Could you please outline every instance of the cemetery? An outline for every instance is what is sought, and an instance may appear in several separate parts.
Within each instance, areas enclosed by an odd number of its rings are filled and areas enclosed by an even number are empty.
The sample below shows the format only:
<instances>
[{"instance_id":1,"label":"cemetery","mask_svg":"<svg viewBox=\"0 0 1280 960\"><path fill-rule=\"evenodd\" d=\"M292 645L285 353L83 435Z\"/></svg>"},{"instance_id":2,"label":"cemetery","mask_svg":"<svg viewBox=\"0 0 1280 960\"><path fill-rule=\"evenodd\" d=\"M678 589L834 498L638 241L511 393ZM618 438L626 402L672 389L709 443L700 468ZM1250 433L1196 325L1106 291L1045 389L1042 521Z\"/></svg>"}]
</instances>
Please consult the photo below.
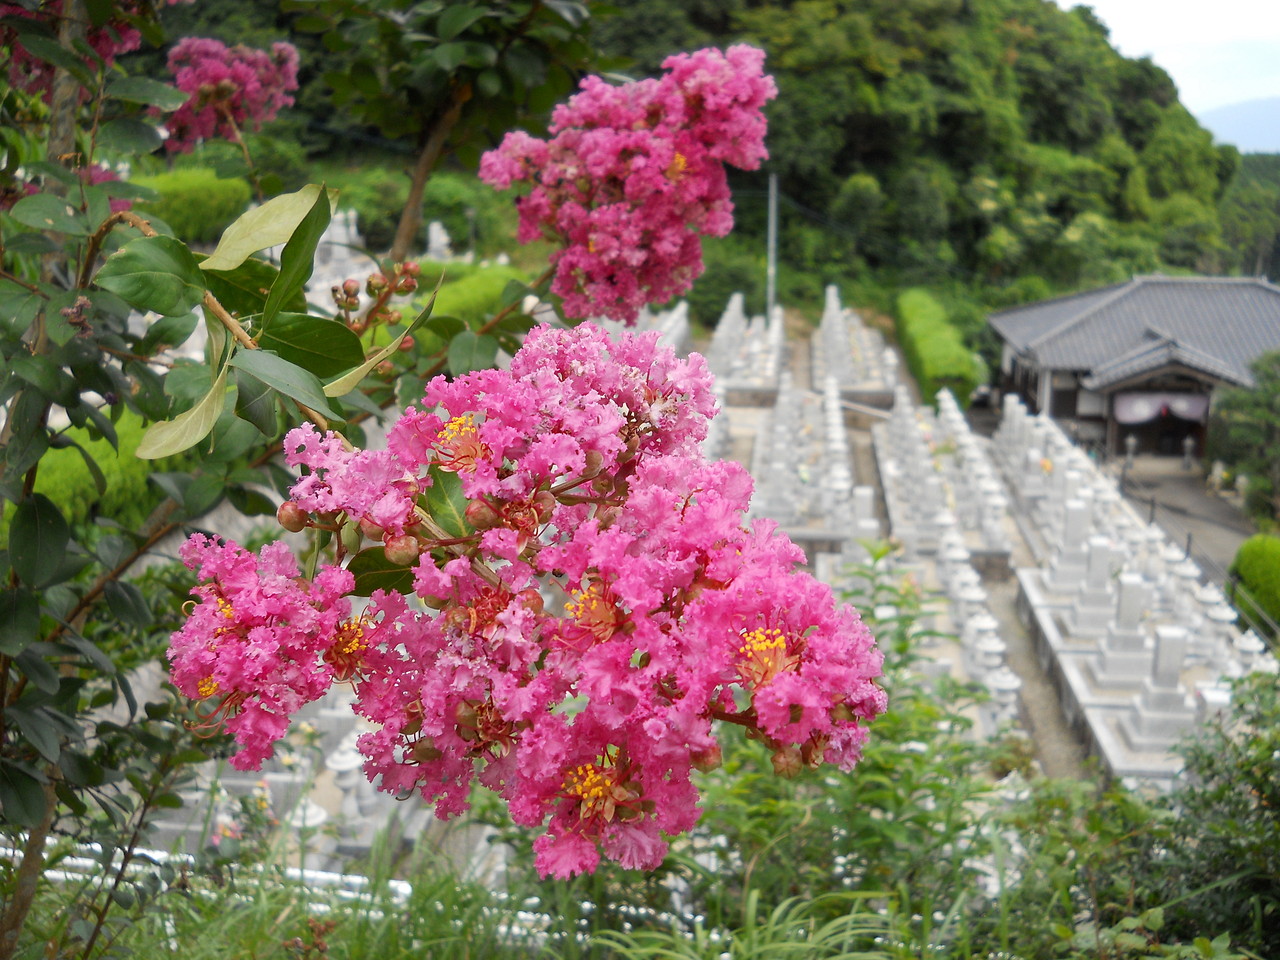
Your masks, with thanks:
<instances>
[{"instance_id":1,"label":"cemetery","mask_svg":"<svg viewBox=\"0 0 1280 960\"><path fill-rule=\"evenodd\" d=\"M1154 64L1120 58L1095 15L1014 1L999 43L972 46L950 10L820 14L876 47L857 83L858 118L796 66L769 3L706 26L769 39L655 53L643 39L636 78L609 72L639 11L573 2L408 4L298 0L269 25L246 7L56 0L0 9L0 574L0 958L235 957L864 958L1272 960L1280 926L1275 839L1280 688L1270 508L1280 504L1274 417L1257 416L1280 388L1280 289L1261 278L1164 275L1265 263L1238 225L1268 189L1257 168L1246 200L1229 186L1241 158L1203 139ZM1064 142L1028 43L1064 24L1085 33L1110 88L1075 98L1100 109ZM920 58L969 64L963 84L914 73ZM162 19L187 29L225 19L222 37L166 37ZM900 104L937 93L936 116L906 117Z\"/></svg>"}]
</instances>

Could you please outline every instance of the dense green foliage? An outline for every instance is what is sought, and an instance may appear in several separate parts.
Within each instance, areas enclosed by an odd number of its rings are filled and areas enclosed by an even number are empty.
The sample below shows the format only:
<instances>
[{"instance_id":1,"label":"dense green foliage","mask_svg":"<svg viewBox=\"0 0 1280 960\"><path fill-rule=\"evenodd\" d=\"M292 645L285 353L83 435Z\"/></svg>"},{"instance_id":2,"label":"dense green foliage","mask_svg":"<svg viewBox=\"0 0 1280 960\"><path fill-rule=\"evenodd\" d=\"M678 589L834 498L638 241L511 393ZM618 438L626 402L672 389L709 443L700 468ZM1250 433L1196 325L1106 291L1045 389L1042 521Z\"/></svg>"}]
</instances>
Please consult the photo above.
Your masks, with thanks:
<instances>
[{"instance_id":1,"label":"dense green foliage","mask_svg":"<svg viewBox=\"0 0 1280 960\"><path fill-rule=\"evenodd\" d=\"M1252 597L1273 620L1280 620L1280 537L1268 534L1257 534L1246 540L1240 547L1232 565L1233 572L1237 574Z\"/></svg>"},{"instance_id":2,"label":"dense green foliage","mask_svg":"<svg viewBox=\"0 0 1280 960\"><path fill-rule=\"evenodd\" d=\"M1255 385L1224 390L1215 403L1214 424L1221 436L1215 440L1220 455L1235 472L1249 475L1247 510L1264 526L1273 526L1280 518L1280 350L1259 355L1250 366Z\"/></svg>"},{"instance_id":3,"label":"dense green foliage","mask_svg":"<svg viewBox=\"0 0 1280 960\"><path fill-rule=\"evenodd\" d=\"M156 192L159 198L138 204L138 212L145 216L157 217L172 229L175 236L189 243L212 244L233 220L243 212L251 197L251 185L242 178L220 178L213 169L190 167L146 177L139 177L133 182Z\"/></svg>"},{"instance_id":4,"label":"dense green foliage","mask_svg":"<svg viewBox=\"0 0 1280 960\"><path fill-rule=\"evenodd\" d=\"M924 398L930 400L941 388L949 389L963 405L974 389L984 378L980 364L963 341L958 329L950 323L943 305L923 288L911 288L900 294L897 301L897 334L906 360Z\"/></svg>"},{"instance_id":5,"label":"dense green foliage","mask_svg":"<svg viewBox=\"0 0 1280 960\"><path fill-rule=\"evenodd\" d=\"M760 5L737 2L694 5L623 0L621 17L603 21L596 35L607 52L636 55L639 70L653 70L663 55L701 43L747 40L764 46L781 92L770 116L771 167L780 174L783 192L812 210L829 212L830 225L788 217L785 247L812 258L812 265L858 262L917 281L971 275L996 284L1021 274L1038 273L1062 285L1103 282L1158 265L1213 269L1222 264L1216 203L1239 161L1234 149L1217 147L1182 106L1167 74L1147 59L1126 60L1109 45L1105 28L1086 7L1065 11L1037 0L873 0L853 7L815 0Z\"/></svg>"}]
</instances>

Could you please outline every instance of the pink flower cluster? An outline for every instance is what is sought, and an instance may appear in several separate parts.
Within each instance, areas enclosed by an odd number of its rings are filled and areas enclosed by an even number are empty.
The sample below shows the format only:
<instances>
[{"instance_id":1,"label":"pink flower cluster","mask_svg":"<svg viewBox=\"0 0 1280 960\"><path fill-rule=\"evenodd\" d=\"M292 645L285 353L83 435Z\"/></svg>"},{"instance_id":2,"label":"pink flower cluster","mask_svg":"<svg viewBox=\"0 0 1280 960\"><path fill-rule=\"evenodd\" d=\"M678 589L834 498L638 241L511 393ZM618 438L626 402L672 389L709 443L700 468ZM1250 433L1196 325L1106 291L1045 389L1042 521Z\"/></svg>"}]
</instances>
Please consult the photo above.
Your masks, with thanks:
<instances>
[{"instance_id":1,"label":"pink flower cluster","mask_svg":"<svg viewBox=\"0 0 1280 960\"><path fill-rule=\"evenodd\" d=\"M183 627L171 638L172 683L185 695L215 705L203 718L213 728L223 721L243 748L230 761L239 769L256 769L272 752L272 744L286 732L292 714L302 706L324 695L338 676L342 650L360 628L347 620L351 605L344 597L353 589L353 575L338 567L325 567L309 582L301 581L294 557L284 543L269 543L257 557L231 542L223 544L197 533L180 549L181 560L207 582L193 589L196 600Z\"/></svg>"},{"instance_id":2,"label":"pink flower cluster","mask_svg":"<svg viewBox=\"0 0 1280 960\"><path fill-rule=\"evenodd\" d=\"M287 707L316 695L312 681L351 680L358 713L374 725L359 741L367 775L388 792L421 792L443 817L463 811L474 779L505 797L516 823L547 828L535 844L537 869L561 877L594 869L602 854L629 867L652 868L663 859L670 837L692 828L699 813L691 772L718 764L717 723L739 724L771 749L776 772L789 776L828 761L848 770L859 759L868 721L885 709L880 654L854 609L836 604L830 589L799 568L803 553L765 520L744 526L752 482L742 466L704 460L699 448L716 405L703 358L678 359L651 334L611 337L588 323L573 329L535 328L506 371L488 370L429 383L422 409L410 408L389 433L387 452L352 451L339 438L300 427L285 440L290 462L308 469L282 513L298 526L365 531L378 558L410 566L415 597L377 590L353 629L342 604L329 602L341 571L327 568L312 586L297 586L278 551L259 561L197 541L187 551L214 583L196 589L201 602L171 648L176 683L190 695L236 693L232 708L271 714L235 731L254 763L263 756Z\"/></svg>"},{"instance_id":3,"label":"pink flower cluster","mask_svg":"<svg viewBox=\"0 0 1280 960\"><path fill-rule=\"evenodd\" d=\"M773 79L762 72L764 51L741 44L722 52L713 48L669 57L662 66L669 72L659 78L614 87L594 75L583 80L580 92L554 111L549 142L518 132L509 133L500 146L482 157L480 177L501 190L528 180L533 189L519 200L521 243L546 236L562 245L552 258L556 270L551 292L563 297L565 314L571 317L603 316L632 322L645 303L664 302L687 291L702 271L700 235L723 236L732 228L732 206L724 164L755 170L765 157L763 105L777 94Z\"/></svg>"},{"instance_id":4,"label":"pink flower cluster","mask_svg":"<svg viewBox=\"0 0 1280 960\"><path fill-rule=\"evenodd\" d=\"M229 48L215 39L189 37L180 41L169 53L168 66L175 76L175 86L190 95L190 100L176 111L167 122L170 135L165 149L188 153L199 140L217 136L238 141L240 132L250 127L256 129L276 116L279 110L294 103L288 92L297 89L298 53L290 43L273 43L271 53L239 45Z\"/></svg>"}]
</instances>

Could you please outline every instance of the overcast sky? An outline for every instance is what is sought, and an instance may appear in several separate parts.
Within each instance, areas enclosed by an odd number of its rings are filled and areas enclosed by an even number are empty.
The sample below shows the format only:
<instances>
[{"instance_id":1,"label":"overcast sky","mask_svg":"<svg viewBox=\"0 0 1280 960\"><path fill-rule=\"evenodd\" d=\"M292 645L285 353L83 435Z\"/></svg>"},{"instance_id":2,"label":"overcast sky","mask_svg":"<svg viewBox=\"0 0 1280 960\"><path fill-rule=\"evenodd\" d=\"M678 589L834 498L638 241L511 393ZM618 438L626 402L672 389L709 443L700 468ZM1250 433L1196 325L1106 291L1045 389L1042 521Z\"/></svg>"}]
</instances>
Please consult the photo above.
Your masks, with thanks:
<instances>
[{"instance_id":1,"label":"overcast sky","mask_svg":"<svg viewBox=\"0 0 1280 960\"><path fill-rule=\"evenodd\" d=\"M1183 104L1194 113L1246 100L1280 96L1280 0L1094 0L1087 4L1110 29L1112 43L1127 57L1149 56L1169 73L1178 86ZM1080 5L1070 0L1056 0L1064 8Z\"/></svg>"}]
</instances>

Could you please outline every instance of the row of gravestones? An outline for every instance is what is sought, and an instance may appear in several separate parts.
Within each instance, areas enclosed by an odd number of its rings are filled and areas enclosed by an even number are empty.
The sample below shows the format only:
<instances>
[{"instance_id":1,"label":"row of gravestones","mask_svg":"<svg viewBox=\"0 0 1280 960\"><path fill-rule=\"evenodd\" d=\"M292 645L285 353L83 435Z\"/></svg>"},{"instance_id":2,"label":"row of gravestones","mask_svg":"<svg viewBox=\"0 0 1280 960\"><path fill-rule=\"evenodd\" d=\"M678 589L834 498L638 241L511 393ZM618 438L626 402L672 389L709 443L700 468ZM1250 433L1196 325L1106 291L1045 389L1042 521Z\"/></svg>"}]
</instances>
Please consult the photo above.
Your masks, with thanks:
<instances>
[{"instance_id":1,"label":"row of gravestones","mask_svg":"<svg viewBox=\"0 0 1280 960\"><path fill-rule=\"evenodd\" d=\"M872 428L891 533L904 541L905 551L893 559L899 574L937 576L947 602L942 630L953 629L959 640L949 650L933 649L930 670L951 670L986 685L993 696L981 712L979 730L989 734L1016 716L1020 681L1005 663L1005 648L995 618L991 616L975 562L997 556L1008 569L1008 512L1002 484L949 393L944 397L939 418L912 405L906 387L897 382L896 357L854 311L843 309L834 288L828 290L822 321L814 337L811 369L816 392L795 384L784 356L771 356L764 326L744 324L738 303L731 303L721 328L743 338L736 351L713 347L707 356L717 377L754 385L755 391L737 390L738 402L771 402L754 438L751 468L757 486L751 513L772 519L805 548L818 574L840 586L849 585L843 573L868 559L866 544L883 536L872 485L856 481L844 407L894 403L888 422Z\"/></svg>"},{"instance_id":2,"label":"row of gravestones","mask_svg":"<svg viewBox=\"0 0 1280 960\"><path fill-rule=\"evenodd\" d=\"M891 536L900 544L903 566L914 571L925 587L937 590L941 602L932 633L926 636L934 671L948 671L986 686L991 699L979 709L977 733L988 736L1018 718L1018 696L1022 682L1007 663L1007 646L988 601L983 577L998 579L1008 575L1011 547L1009 502L985 444L973 434L950 392L939 392L937 411L914 404L905 385L898 385L890 418L871 429Z\"/></svg>"},{"instance_id":3,"label":"row of gravestones","mask_svg":"<svg viewBox=\"0 0 1280 960\"><path fill-rule=\"evenodd\" d=\"M1121 496L1115 482L1069 441L1052 419L1031 415L1016 396L1007 396L993 446L1037 564L1017 570L1020 615L1030 631L1041 662L1058 689L1066 718L1114 776L1130 782L1167 787L1181 768L1172 746L1230 701L1229 680L1255 670L1277 673L1277 662L1257 634L1237 627L1237 614L1218 587L1207 582L1198 565L1156 525L1145 522Z\"/></svg>"}]
</instances>

